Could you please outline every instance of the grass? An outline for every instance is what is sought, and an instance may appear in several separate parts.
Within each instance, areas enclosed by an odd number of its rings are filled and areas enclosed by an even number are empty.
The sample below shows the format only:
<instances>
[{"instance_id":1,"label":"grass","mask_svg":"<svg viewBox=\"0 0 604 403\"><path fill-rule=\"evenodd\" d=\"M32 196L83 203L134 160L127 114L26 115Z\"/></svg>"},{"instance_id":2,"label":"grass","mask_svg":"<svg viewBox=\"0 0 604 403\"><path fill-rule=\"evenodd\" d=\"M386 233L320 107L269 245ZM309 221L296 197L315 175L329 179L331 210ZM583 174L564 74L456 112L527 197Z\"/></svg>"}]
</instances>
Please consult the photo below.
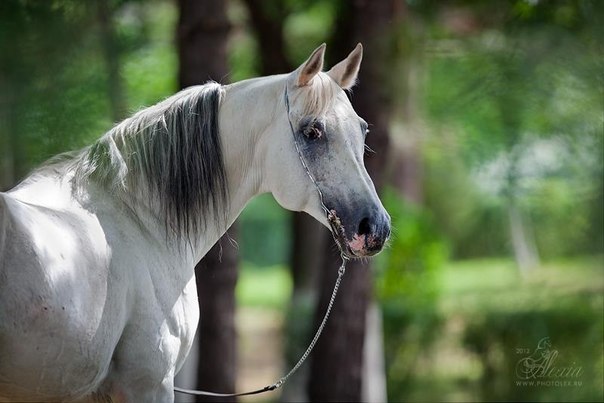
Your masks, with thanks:
<instances>
[{"instance_id":1,"label":"grass","mask_svg":"<svg viewBox=\"0 0 604 403\"><path fill-rule=\"evenodd\" d=\"M454 262L447 264L440 274L439 286L441 292L440 307L444 314L454 312L505 311L546 308L580 297L585 294L601 294L604 290L604 256L594 256L560 260L546 262L525 277L521 276L513 261L509 259L489 259Z\"/></svg>"},{"instance_id":2,"label":"grass","mask_svg":"<svg viewBox=\"0 0 604 403\"><path fill-rule=\"evenodd\" d=\"M443 321L432 342L422 345L411 337L403 336L400 351L403 364L392 364L403 369L403 377L396 380L396 371L390 372L389 384L395 401L405 401L550 400L601 400L603 363L601 339L604 308L604 256L596 256L558 260L545 263L525 277L521 276L512 259L490 259L450 262L438 271L438 283L437 314ZM551 336L555 347L560 353L560 363L575 361L585 369L584 387L576 389L522 389L512 385L513 374L506 365L514 365L520 357L513 349L520 347L534 349L538 340L547 335ZM244 262L236 291L237 301L240 306L283 312L289 303L292 285L288 269L280 265L259 268ZM474 343L482 344L488 349L488 353L476 351ZM474 341L467 341L468 331L474 331ZM486 365L493 365L491 375L486 375ZM406 359L408 354L417 355L415 359ZM421 324L410 323L410 329ZM414 349L410 354L404 346Z\"/></svg>"},{"instance_id":3,"label":"grass","mask_svg":"<svg viewBox=\"0 0 604 403\"><path fill-rule=\"evenodd\" d=\"M407 370L413 375L393 398L397 400L428 401L491 401L495 400L576 401L602 400L604 361L602 354L602 331L604 319L604 256L565 259L546 262L526 276L521 276L512 259L491 259L451 262L439 271L439 296L436 308L443 321L441 331L433 343L422 350L416 366ZM578 388L543 387L539 388L519 387L515 385L514 366L523 355L518 355L518 347L534 350L538 341L545 336L551 337L552 347L559 354L558 365L574 364L583 368L582 386ZM390 386L400 384L401 380L389 379Z\"/></svg>"},{"instance_id":4,"label":"grass","mask_svg":"<svg viewBox=\"0 0 604 403\"><path fill-rule=\"evenodd\" d=\"M447 263L439 274L439 283L441 308L445 314L453 310L462 311L516 309L520 306L532 306L545 300L568 297L585 293L601 293L604 289L604 256L596 256L558 260L545 263L524 279L511 259L480 259ZM287 305L291 294L292 284L288 269L282 265L258 267L248 263L243 263L236 291L237 303L243 306L260 307L281 309Z\"/></svg>"}]
</instances>

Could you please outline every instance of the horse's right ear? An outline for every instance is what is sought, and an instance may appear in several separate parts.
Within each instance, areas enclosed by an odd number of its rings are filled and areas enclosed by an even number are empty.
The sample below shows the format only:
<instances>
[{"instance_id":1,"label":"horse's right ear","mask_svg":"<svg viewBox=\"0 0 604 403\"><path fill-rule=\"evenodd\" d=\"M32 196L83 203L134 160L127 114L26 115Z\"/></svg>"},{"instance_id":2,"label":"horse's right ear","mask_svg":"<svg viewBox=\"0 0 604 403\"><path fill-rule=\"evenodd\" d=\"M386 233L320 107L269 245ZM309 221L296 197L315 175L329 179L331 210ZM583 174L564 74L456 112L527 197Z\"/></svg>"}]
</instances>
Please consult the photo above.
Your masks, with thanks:
<instances>
[{"instance_id":1,"label":"horse's right ear","mask_svg":"<svg viewBox=\"0 0 604 403\"><path fill-rule=\"evenodd\" d=\"M308 85L313 78L320 72L322 71L324 61L324 57L326 46L325 42L316 49L311 55L306 62L303 63L296 71L297 76L296 81L297 86L304 86Z\"/></svg>"},{"instance_id":2,"label":"horse's right ear","mask_svg":"<svg viewBox=\"0 0 604 403\"><path fill-rule=\"evenodd\" d=\"M348 90L355 85L363 55L363 48L360 42L358 43L354 50L348 55L348 57L333 67L333 68L326 73L335 80L342 89Z\"/></svg>"}]
</instances>

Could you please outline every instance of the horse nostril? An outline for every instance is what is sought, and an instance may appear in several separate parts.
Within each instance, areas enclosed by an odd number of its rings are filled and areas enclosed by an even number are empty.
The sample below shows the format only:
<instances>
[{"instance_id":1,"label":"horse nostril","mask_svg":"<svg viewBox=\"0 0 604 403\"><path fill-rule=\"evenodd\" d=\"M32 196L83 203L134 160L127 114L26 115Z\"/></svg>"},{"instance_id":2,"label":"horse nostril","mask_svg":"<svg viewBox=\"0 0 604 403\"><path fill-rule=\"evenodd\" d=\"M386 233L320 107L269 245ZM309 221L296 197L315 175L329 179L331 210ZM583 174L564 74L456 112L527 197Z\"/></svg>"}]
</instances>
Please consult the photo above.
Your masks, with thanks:
<instances>
[{"instance_id":1,"label":"horse nostril","mask_svg":"<svg viewBox=\"0 0 604 403\"><path fill-rule=\"evenodd\" d=\"M371 232L371 228L369 218L366 217L361 220L359 224L357 233L360 235L369 235Z\"/></svg>"}]
</instances>

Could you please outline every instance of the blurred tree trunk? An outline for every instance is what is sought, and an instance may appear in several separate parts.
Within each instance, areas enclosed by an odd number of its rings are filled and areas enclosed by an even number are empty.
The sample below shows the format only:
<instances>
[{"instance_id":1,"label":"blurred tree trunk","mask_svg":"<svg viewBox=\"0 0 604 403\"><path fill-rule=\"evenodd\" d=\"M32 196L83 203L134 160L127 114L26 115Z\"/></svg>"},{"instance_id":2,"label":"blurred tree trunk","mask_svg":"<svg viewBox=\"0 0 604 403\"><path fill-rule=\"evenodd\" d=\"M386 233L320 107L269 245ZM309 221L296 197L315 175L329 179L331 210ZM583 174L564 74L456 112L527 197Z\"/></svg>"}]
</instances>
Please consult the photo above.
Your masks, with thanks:
<instances>
[{"instance_id":1,"label":"blurred tree trunk","mask_svg":"<svg viewBox=\"0 0 604 403\"><path fill-rule=\"evenodd\" d=\"M423 176L422 145L422 127L420 116L422 74L425 70L423 64L424 38L424 28L420 18L411 19L405 6L396 17L396 34L394 39L393 52L394 63L393 70L397 72L392 84L396 95L396 119L397 129L393 138L392 154L390 160L392 165L389 169L387 181L406 201L416 205L423 204Z\"/></svg>"},{"instance_id":2,"label":"blurred tree trunk","mask_svg":"<svg viewBox=\"0 0 604 403\"><path fill-rule=\"evenodd\" d=\"M291 67L287 59L285 52L285 45L283 31L285 18L287 17L286 3L280 0L244 0L250 15L250 19L260 48L260 75L269 75L287 73Z\"/></svg>"},{"instance_id":3,"label":"blurred tree trunk","mask_svg":"<svg viewBox=\"0 0 604 403\"><path fill-rule=\"evenodd\" d=\"M521 212L517 205L517 201L510 201L508 204L508 213L510 229L510 233L515 259L522 275L526 275L539 265L539 255L537 250L531 223Z\"/></svg>"},{"instance_id":4,"label":"blurred tree trunk","mask_svg":"<svg viewBox=\"0 0 604 403\"><path fill-rule=\"evenodd\" d=\"M105 0L97 0L97 17L99 25L104 58L107 71L107 87L111 112L111 117L114 122L120 121L124 118L126 111L125 101L123 87L120 72L120 50L118 41L116 35L113 17L114 12L109 1Z\"/></svg>"},{"instance_id":5,"label":"blurred tree trunk","mask_svg":"<svg viewBox=\"0 0 604 403\"><path fill-rule=\"evenodd\" d=\"M512 145L508 153L510 162L507 174L507 182L505 192L505 198L509 223L509 234L516 264L521 274L525 276L539 266L540 260L532 226L529 216L523 213L519 205L518 188L519 165L517 149Z\"/></svg>"},{"instance_id":6,"label":"blurred tree trunk","mask_svg":"<svg viewBox=\"0 0 604 403\"><path fill-rule=\"evenodd\" d=\"M217 391L227 393L235 391L236 385L237 346L236 341L236 332L234 318L236 305L234 292L238 274L238 251L226 234L208 253L196 267L197 285L200 300L201 318L198 333L198 358L197 387L203 390ZM199 397L197 401L233 401L234 399L222 399ZM229 234L233 235L236 228L231 227Z\"/></svg>"},{"instance_id":7,"label":"blurred tree trunk","mask_svg":"<svg viewBox=\"0 0 604 403\"><path fill-rule=\"evenodd\" d=\"M23 136L19 126L20 105L24 104L24 98L26 93L23 89L24 85L18 85L30 81L30 69L25 67L24 52L29 51L24 45L24 28L19 5L14 2L0 2L0 38L12 38L8 40L0 40L0 191L6 191L16 185L17 181L25 175L28 167Z\"/></svg>"},{"instance_id":8,"label":"blurred tree trunk","mask_svg":"<svg viewBox=\"0 0 604 403\"><path fill-rule=\"evenodd\" d=\"M354 260L350 262L331 316L313 354L309 387L309 396L312 401L363 401L364 351L367 320L372 293L371 261ZM389 141L389 127L391 115L391 97L388 90L393 74L388 70L393 17L402 11L403 2L394 0L365 1L343 2L343 7L352 7L349 11L350 18L341 18L337 29L345 34L336 35L337 38L350 38L344 52L349 51L359 41L364 44L364 56L359 78L360 84L354 91L353 104L358 114L371 123L371 132L367 139L367 145L376 152L365 155L366 166L378 190L384 187ZM319 303L315 315L315 325L322 319L336 279L339 260L330 241L324 246L325 259L321 274ZM347 41L341 40L342 46Z\"/></svg>"},{"instance_id":9,"label":"blurred tree trunk","mask_svg":"<svg viewBox=\"0 0 604 403\"><path fill-rule=\"evenodd\" d=\"M237 249L225 234L196 267L196 279L199 296L201 317L197 334L198 342L198 362L196 387L201 389L228 393L234 391L236 386L236 333L234 320L235 308L235 288L238 272L238 256ZM180 15L177 36L179 56L179 83L181 88L204 83L211 79L218 81L222 80L228 75L227 56L227 42L230 25L226 13L226 2L222 0L179 0ZM198 401L232 401L235 399L225 399L198 397ZM237 232L236 224L229 229L229 235L235 237Z\"/></svg>"},{"instance_id":10,"label":"blurred tree trunk","mask_svg":"<svg viewBox=\"0 0 604 403\"><path fill-rule=\"evenodd\" d=\"M12 98L13 91L8 81L4 79L4 74L0 70L0 191L5 191L11 188L15 183L16 178L15 173L15 163L13 142L15 141L15 131L13 125L13 119L14 113L13 109L14 102Z\"/></svg>"},{"instance_id":11,"label":"blurred tree trunk","mask_svg":"<svg viewBox=\"0 0 604 403\"><path fill-rule=\"evenodd\" d=\"M293 243L290 260L293 282L293 293L292 298L298 298L313 297L308 294L315 294L318 281L318 270L323 264L323 255L322 250L324 245L329 238L329 233L321 224L308 214L296 212L292 214L292 227Z\"/></svg>"},{"instance_id":12,"label":"blurred tree trunk","mask_svg":"<svg viewBox=\"0 0 604 403\"><path fill-rule=\"evenodd\" d=\"M226 14L227 2L220 0L179 0L180 14L178 30L179 70L179 81L181 89L193 85L202 84L210 80L221 82L228 74L227 47L228 36L230 29L230 23Z\"/></svg>"},{"instance_id":13,"label":"blurred tree trunk","mask_svg":"<svg viewBox=\"0 0 604 403\"><path fill-rule=\"evenodd\" d=\"M519 181L521 177L520 166L521 151L519 147L522 141L522 118L521 113L525 108L526 101L518 91L507 87L497 95L497 104L506 136L508 161L506 183L504 192L509 222L509 233L515 259L519 270L522 275L526 275L539 265L540 259L532 228L531 222L528 215L523 214L519 205L520 186ZM533 67L528 64L519 65L506 60L507 54L499 55L500 60L499 67L506 82L519 83L525 78L533 75Z\"/></svg>"},{"instance_id":14,"label":"blurred tree trunk","mask_svg":"<svg viewBox=\"0 0 604 403\"><path fill-rule=\"evenodd\" d=\"M23 102L19 94L15 93L16 89L12 84L7 82L3 83L0 76L0 191L5 191L10 189L23 179L31 168L27 155L26 142L22 136L23 131L18 120L21 113L20 107Z\"/></svg>"}]
</instances>

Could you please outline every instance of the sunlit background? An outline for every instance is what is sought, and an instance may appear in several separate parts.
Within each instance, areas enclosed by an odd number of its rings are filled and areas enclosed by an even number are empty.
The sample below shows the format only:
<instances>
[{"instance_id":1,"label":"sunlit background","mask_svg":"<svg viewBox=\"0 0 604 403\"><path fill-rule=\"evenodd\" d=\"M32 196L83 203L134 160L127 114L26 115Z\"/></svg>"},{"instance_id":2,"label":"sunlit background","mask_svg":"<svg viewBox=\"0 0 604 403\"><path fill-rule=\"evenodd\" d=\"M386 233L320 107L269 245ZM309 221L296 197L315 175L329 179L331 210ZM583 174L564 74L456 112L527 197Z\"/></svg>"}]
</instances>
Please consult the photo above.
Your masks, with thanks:
<instances>
[{"instance_id":1,"label":"sunlit background","mask_svg":"<svg viewBox=\"0 0 604 403\"><path fill-rule=\"evenodd\" d=\"M378 334L388 401L603 400L604 252L603 247L604 1L455 1L401 0L402 17L393 19L384 42L388 50L388 68L375 91L388 91L390 152L376 157L388 160L382 198L393 219L393 236L388 249L372 265L373 295L379 309ZM57 153L82 147L102 135L115 121L178 91L178 55L175 40L179 11L176 0L113 0L105 2L62 0L4 0L0 2L0 190L9 190L31 169ZM253 200L239 220L240 273L237 288L239 350L238 387L261 387L285 370L284 347L299 338L302 346L308 339L296 324L312 321L312 308L298 309L292 321L290 261L293 247L290 215L266 195ZM226 4L230 26L227 52L229 75L211 79L232 82L262 74L261 42L250 20L253 7L278 10L265 15L282 23L285 57L290 66L297 66L323 41L333 53L344 54L333 38L345 1L291 0L263 2L231 0ZM558 372L526 378L526 358L541 359L543 352L556 355L550 366ZM277 400L278 395L261 399Z\"/></svg>"}]
</instances>

